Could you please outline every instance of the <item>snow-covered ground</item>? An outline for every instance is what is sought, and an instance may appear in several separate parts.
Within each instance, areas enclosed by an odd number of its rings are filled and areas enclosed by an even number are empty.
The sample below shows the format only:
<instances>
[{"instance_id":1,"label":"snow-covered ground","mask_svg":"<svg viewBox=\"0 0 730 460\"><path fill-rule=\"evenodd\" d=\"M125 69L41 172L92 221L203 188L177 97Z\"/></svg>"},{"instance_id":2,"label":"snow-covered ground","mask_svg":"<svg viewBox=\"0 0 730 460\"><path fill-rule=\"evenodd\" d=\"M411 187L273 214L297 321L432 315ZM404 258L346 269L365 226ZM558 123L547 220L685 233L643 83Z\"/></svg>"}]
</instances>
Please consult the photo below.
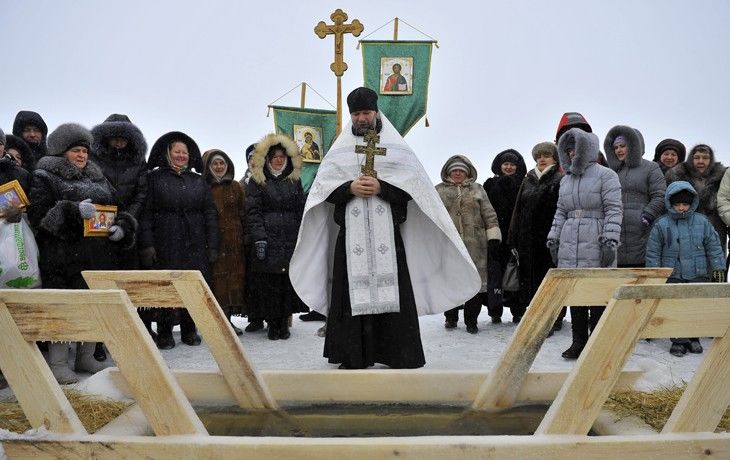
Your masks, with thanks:
<instances>
[{"instance_id":1,"label":"snow-covered ground","mask_svg":"<svg viewBox=\"0 0 730 460\"><path fill-rule=\"evenodd\" d=\"M454 330L445 330L443 314L420 317L420 324L427 369L490 369L507 346L516 327L507 310L503 317L504 323L493 325L485 309L480 314L479 333L475 335L467 333L461 317L458 328ZM337 365L329 364L322 354L324 338L316 336L316 330L322 326L323 322L304 322L294 317L290 340L268 341L265 330L244 334L240 339L248 355L258 369L322 370L326 368L338 373ZM640 340L627 365L627 369L641 369L645 372L638 389L647 390L690 381L704 354L688 354L680 358L669 355L670 339L655 339L650 342ZM532 368L539 371L571 369L575 362L561 358L561 352L570 346L571 340L570 324L568 315L563 329L545 341ZM179 330L174 333L177 344L174 349L160 351L171 369L204 369L215 368L216 364L205 345L193 347L182 344L179 340ZM234 323L242 328L246 325L245 318L233 318ZM702 338L706 354L712 340ZM2 390L0 398L10 394L9 390ZM84 379L90 376L81 374Z\"/></svg>"}]
</instances>

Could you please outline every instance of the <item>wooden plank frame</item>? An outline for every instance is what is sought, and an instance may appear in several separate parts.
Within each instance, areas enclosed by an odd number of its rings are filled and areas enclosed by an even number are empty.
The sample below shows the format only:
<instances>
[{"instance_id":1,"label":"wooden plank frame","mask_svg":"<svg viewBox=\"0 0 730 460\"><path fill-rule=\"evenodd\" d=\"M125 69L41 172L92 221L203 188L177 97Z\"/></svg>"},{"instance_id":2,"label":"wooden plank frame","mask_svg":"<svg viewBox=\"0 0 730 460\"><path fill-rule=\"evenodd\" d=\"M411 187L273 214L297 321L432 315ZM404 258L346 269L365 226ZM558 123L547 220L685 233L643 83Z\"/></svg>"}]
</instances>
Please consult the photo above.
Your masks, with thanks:
<instances>
[{"instance_id":1,"label":"wooden plank frame","mask_svg":"<svg viewBox=\"0 0 730 460\"><path fill-rule=\"evenodd\" d=\"M106 344L154 432L158 435L186 434L207 435L206 430L149 336L125 292L118 290L95 291L39 289L0 289L0 365L31 425L36 428L45 425L50 431L79 434L86 432L36 346L35 341L98 341Z\"/></svg>"},{"instance_id":2,"label":"wooden plank frame","mask_svg":"<svg viewBox=\"0 0 730 460\"><path fill-rule=\"evenodd\" d=\"M536 434L569 434L584 435L588 433L639 338L681 336L705 336L716 337L712 348L703 361L663 429L662 433L710 432L715 430L730 402L730 392L726 383L730 376L730 284L699 283L690 285L684 284L623 286L617 289L585 348L537 430ZM686 318L694 318L690 323L680 324Z\"/></svg>"},{"instance_id":3,"label":"wooden plank frame","mask_svg":"<svg viewBox=\"0 0 730 460\"><path fill-rule=\"evenodd\" d=\"M151 271L83 271L82 275L90 289L125 289L134 307L186 308L196 324L231 391L241 408L278 410L278 405L263 382L251 362L207 284L199 271L149 270Z\"/></svg>"},{"instance_id":4,"label":"wooden plank frame","mask_svg":"<svg viewBox=\"0 0 730 460\"><path fill-rule=\"evenodd\" d=\"M594 269L551 269L544 278L505 350L496 363L480 390L472 405L473 410L500 411L513 407L527 374L562 307L568 305L579 306L605 305L617 287L628 284L663 283L671 273L671 269L663 268L610 269L606 268Z\"/></svg>"}]
</instances>

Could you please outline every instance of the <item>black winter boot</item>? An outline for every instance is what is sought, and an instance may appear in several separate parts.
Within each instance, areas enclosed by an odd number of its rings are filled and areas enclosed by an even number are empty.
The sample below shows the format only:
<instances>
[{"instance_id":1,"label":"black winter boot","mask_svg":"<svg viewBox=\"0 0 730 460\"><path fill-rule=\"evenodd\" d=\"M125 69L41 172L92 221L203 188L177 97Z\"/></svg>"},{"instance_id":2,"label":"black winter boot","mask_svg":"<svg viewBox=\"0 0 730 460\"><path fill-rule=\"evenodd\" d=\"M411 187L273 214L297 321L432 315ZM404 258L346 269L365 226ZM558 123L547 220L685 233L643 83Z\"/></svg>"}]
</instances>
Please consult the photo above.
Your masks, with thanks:
<instances>
[{"instance_id":1,"label":"black winter boot","mask_svg":"<svg viewBox=\"0 0 730 460\"><path fill-rule=\"evenodd\" d=\"M268 330L267 335L269 340L279 340L279 327L281 319L269 319L268 322Z\"/></svg>"},{"instance_id":2,"label":"black winter boot","mask_svg":"<svg viewBox=\"0 0 730 460\"><path fill-rule=\"evenodd\" d=\"M280 319L279 335L279 339L284 340L288 339L291 336L288 324L288 318L284 318Z\"/></svg>"},{"instance_id":3,"label":"black winter boot","mask_svg":"<svg viewBox=\"0 0 730 460\"><path fill-rule=\"evenodd\" d=\"M186 344L190 346L197 346L201 344L201 339L197 332L196 327L194 322L186 310L181 313L180 325L181 333L181 341Z\"/></svg>"},{"instance_id":4,"label":"black winter boot","mask_svg":"<svg viewBox=\"0 0 730 460\"><path fill-rule=\"evenodd\" d=\"M573 360L577 359L585 346L588 339L588 307L571 307L572 335L573 342L569 348L562 353L562 357L566 359Z\"/></svg>"}]
</instances>

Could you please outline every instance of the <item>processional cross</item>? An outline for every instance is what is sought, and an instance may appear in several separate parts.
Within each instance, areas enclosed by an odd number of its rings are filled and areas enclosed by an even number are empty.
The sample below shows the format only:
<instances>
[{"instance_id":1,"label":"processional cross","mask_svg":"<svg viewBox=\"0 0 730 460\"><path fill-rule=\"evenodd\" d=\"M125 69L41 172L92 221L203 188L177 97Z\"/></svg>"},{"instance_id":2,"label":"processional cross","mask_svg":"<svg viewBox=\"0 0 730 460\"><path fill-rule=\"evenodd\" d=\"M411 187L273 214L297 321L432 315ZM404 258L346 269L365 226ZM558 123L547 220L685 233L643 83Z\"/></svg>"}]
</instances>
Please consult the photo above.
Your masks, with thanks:
<instances>
[{"instance_id":1,"label":"processional cross","mask_svg":"<svg viewBox=\"0 0 730 460\"><path fill-rule=\"evenodd\" d=\"M348 68L347 64L343 61L344 47L344 34L350 33L357 38L365 28L359 20L355 19L349 24L344 24L349 16L340 9L337 9L330 17L334 23L329 25L322 21L319 22L314 29L315 34L322 40L328 35L334 35L335 41L335 61L329 66L337 77L337 119L336 132L338 135L341 131L342 106L341 87L341 77Z\"/></svg>"},{"instance_id":2,"label":"processional cross","mask_svg":"<svg viewBox=\"0 0 730 460\"><path fill-rule=\"evenodd\" d=\"M364 139L367 143L367 146L359 145L355 146L355 152L361 154L365 154L365 162L361 169L362 174L368 176L375 178L377 178L377 172L374 168L375 155L379 155L386 156L387 148L377 147L375 144L379 142L380 138L375 130L370 130L365 134Z\"/></svg>"}]
</instances>

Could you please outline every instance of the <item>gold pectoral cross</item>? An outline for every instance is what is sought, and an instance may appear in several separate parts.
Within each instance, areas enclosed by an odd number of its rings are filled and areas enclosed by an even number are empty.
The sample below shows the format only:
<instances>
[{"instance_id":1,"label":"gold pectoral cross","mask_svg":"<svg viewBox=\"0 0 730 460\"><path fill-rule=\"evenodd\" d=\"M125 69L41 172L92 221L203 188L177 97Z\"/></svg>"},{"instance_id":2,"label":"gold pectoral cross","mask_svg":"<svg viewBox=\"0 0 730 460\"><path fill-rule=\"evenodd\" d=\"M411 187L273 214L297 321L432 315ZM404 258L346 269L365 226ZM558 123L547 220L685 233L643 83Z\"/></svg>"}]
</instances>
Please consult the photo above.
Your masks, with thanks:
<instances>
[{"instance_id":1,"label":"gold pectoral cross","mask_svg":"<svg viewBox=\"0 0 730 460\"><path fill-rule=\"evenodd\" d=\"M375 178L377 178L377 172L374 168L374 163L375 155L386 155L387 149L380 147L376 147L376 143L380 141L379 135L374 130L370 130L365 134L364 139L367 145L363 146L361 145L355 146L355 152L361 154L365 154L365 162L361 169L362 174L368 176Z\"/></svg>"}]
</instances>

